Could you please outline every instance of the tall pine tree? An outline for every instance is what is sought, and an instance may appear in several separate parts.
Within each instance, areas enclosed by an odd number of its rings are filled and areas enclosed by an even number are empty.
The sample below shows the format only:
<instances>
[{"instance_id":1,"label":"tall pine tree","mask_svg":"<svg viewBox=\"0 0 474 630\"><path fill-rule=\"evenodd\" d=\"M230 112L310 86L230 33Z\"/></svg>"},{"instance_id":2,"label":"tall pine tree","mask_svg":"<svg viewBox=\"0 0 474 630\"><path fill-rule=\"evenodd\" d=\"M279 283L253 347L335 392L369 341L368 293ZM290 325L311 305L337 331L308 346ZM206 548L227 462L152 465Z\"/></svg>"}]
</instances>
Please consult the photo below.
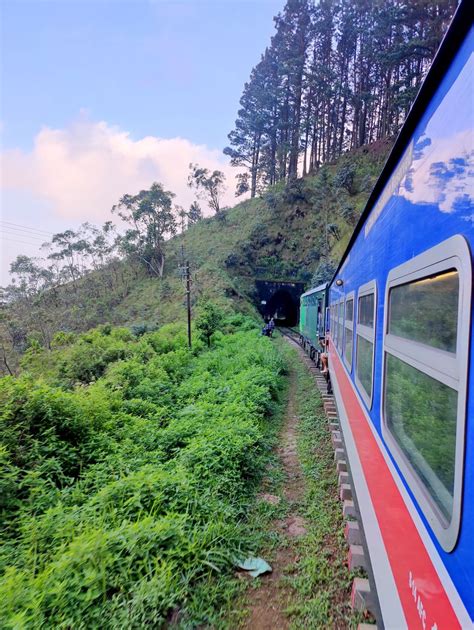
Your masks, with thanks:
<instances>
[{"instance_id":1,"label":"tall pine tree","mask_svg":"<svg viewBox=\"0 0 474 630\"><path fill-rule=\"evenodd\" d=\"M397 133L404 121L456 7L456 0L288 0L283 11L275 19L275 34L244 87L235 127L229 134L229 145L224 151L231 159L231 164L246 168L248 173L238 179L238 193L249 189L252 198L268 185L316 170L324 163L335 159L343 152Z\"/></svg>"}]
</instances>

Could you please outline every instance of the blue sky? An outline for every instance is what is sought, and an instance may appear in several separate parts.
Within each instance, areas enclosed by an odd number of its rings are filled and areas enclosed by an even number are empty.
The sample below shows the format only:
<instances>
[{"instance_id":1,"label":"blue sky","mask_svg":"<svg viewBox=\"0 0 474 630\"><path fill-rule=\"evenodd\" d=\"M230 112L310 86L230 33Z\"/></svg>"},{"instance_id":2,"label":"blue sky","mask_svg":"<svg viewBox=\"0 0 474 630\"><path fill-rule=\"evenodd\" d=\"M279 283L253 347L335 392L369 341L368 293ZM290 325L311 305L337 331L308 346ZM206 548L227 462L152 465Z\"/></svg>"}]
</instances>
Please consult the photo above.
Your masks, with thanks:
<instances>
[{"instance_id":1,"label":"blue sky","mask_svg":"<svg viewBox=\"0 0 474 630\"><path fill-rule=\"evenodd\" d=\"M163 1L81 0L43 1L1 0L1 66L2 220L52 232L87 221L101 222L119 195L160 177L168 187L174 186L178 202L189 203L185 187L181 190L177 174L191 158L213 168L226 163L221 153L234 122L243 85L274 32L273 16L284 7L284 0L209 0ZM5 270L17 250L7 236L2 241L2 273L0 284L5 281ZM177 166L174 172L169 169L172 162Z\"/></svg>"},{"instance_id":2,"label":"blue sky","mask_svg":"<svg viewBox=\"0 0 474 630\"><path fill-rule=\"evenodd\" d=\"M4 147L28 147L41 126L63 127L84 108L92 118L119 125L138 137L149 134L165 137L183 136L195 142L221 147L234 120L243 84L273 33L273 16L282 8L283 0L195 0L163 2L86 1L26 2L9 0L2 2L2 58Z\"/></svg>"}]
</instances>

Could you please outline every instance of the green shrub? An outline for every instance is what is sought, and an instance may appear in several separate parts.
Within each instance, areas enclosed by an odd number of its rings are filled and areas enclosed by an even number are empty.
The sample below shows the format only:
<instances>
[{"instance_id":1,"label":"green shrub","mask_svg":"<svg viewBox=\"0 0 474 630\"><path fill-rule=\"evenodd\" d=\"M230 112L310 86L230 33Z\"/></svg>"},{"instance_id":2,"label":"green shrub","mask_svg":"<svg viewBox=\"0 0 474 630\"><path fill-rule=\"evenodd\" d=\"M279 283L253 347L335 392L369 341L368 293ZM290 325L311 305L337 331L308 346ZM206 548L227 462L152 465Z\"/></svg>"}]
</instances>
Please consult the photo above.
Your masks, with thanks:
<instances>
[{"instance_id":1,"label":"green shrub","mask_svg":"<svg viewBox=\"0 0 474 630\"><path fill-rule=\"evenodd\" d=\"M15 465L27 469L35 467L46 458L53 458L60 462L65 474L71 474L79 468L82 459L81 446L85 441L89 428L76 402L74 395L56 388L52 388L40 382L33 381L28 377L16 379L8 377L0 380L0 438Z\"/></svg>"},{"instance_id":2,"label":"green shrub","mask_svg":"<svg viewBox=\"0 0 474 630\"><path fill-rule=\"evenodd\" d=\"M199 316L196 321L196 327L199 332L210 348L211 343L211 339L214 334L219 328L222 322L224 315L222 311L213 302L207 301L200 306Z\"/></svg>"},{"instance_id":3,"label":"green shrub","mask_svg":"<svg viewBox=\"0 0 474 630\"><path fill-rule=\"evenodd\" d=\"M103 326L59 346L49 354L48 383L27 374L17 379L10 377L0 380L0 512L5 536L0 556L0 567L4 574L0 589L0 626L5 628L40 627L114 628L164 625L171 611L179 607L190 628L217 618L234 557L248 551L250 543L242 519L248 499L264 469L268 447L266 436L284 365L270 340L260 337L251 320L236 315L226 319L219 315L223 333L215 335L213 348L206 351L200 343L191 353L183 325L170 325L136 338L129 330Z\"/></svg>"},{"instance_id":4,"label":"green shrub","mask_svg":"<svg viewBox=\"0 0 474 630\"><path fill-rule=\"evenodd\" d=\"M59 348L70 345L75 341L76 337L75 333L71 332L59 331L53 337L51 344L51 348Z\"/></svg>"},{"instance_id":5,"label":"green shrub","mask_svg":"<svg viewBox=\"0 0 474 630\"><path fill-rule=\"evenodd\" d=\"M187 347L187 333L184 325L180 323L174 324L167 324L163 326L155 332L149 333L145 336L146 341L151 345L156 353L161 354L180 348Z\"/></svg>"}]
</instances>

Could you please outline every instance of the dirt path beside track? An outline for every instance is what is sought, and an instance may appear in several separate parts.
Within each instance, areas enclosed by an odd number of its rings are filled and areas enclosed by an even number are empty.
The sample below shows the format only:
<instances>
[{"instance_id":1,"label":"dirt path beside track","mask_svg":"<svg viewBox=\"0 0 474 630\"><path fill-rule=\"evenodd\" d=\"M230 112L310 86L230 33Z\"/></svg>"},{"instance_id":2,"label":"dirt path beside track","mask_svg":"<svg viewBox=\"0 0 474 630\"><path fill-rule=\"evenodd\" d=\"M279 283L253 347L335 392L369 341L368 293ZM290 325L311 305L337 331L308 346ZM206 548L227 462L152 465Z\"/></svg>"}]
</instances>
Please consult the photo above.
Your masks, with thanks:
<instances>
[{"instance_id":1,"label":"dirt path beside track","mask_svg":"<svg viewBox=\"0 0 474 630\"><path fill-rule=\"evenodd\" d=\"M347 569L347 546L343 534L344 526L328 420L324 412L321 396L314 381L314 367L298 345L289 339L279 340L288 366L287 406L275 455L278 472L273 481L264 480L258 499L270 504L268 508L273 510L263 529L264 548L259 551L272 567L272 571L249 583L245 598L239 606L242 614L240 628L247 630L290 630L329 628L356 628L359 621L369 620L365 614L355 613L350 609L350 595L353 576Z\"/></svg>"},{"instance_id":2,"label":"dirt path beside track","mask_svg":"<svg viewBox=\"0 0 474 630\"><path fill-rule=\"evenodd\" d=\"M250 615L242 627L248 630L271 630L279 629L284 630L289 627L289 621L285 611L291 601L291 590L282 580L285 574L289 572L298 558L296 551L291 545L282 545L274 553L271 563L273 569L272 573L262 578L260 587L250 591L248 604ZM288 396L288 404L281 434L280 445L277 450L285 477L285 484L283 490L283 497L288 503L289 508L287 516L281 520L274 521L272 526L286 538L304 535L306 531L304 524L304 520L298 512L298 504L305 491L304 479L298 457L297 450L297 433L298 417L295 413L296 407L296 374L292 368L289 375L290 382ZM262 495L264 500L270 500L275 495Z\"/></svg>"}]
</instances>

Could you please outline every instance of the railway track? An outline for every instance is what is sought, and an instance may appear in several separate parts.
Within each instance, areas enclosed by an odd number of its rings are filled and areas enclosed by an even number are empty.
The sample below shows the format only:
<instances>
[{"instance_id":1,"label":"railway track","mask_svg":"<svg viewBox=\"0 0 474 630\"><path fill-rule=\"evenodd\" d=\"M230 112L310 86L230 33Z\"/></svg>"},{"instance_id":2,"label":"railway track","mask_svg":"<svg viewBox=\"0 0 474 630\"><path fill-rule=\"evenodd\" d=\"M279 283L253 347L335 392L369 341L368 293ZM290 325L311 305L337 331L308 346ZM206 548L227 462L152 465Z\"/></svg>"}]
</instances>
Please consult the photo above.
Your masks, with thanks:
<instances>
[{"instance_id":1,"label":"railway track","mask_svg":"<svg viewBox=\"0 0 474 630\"><path fill-rule=\"evenodd\" d=\"M299 336L299 332L292 328L288 327L278 327L278 331L284 336L288 338L299 346L300 346Z\"/></svg>"}]
</instances>

